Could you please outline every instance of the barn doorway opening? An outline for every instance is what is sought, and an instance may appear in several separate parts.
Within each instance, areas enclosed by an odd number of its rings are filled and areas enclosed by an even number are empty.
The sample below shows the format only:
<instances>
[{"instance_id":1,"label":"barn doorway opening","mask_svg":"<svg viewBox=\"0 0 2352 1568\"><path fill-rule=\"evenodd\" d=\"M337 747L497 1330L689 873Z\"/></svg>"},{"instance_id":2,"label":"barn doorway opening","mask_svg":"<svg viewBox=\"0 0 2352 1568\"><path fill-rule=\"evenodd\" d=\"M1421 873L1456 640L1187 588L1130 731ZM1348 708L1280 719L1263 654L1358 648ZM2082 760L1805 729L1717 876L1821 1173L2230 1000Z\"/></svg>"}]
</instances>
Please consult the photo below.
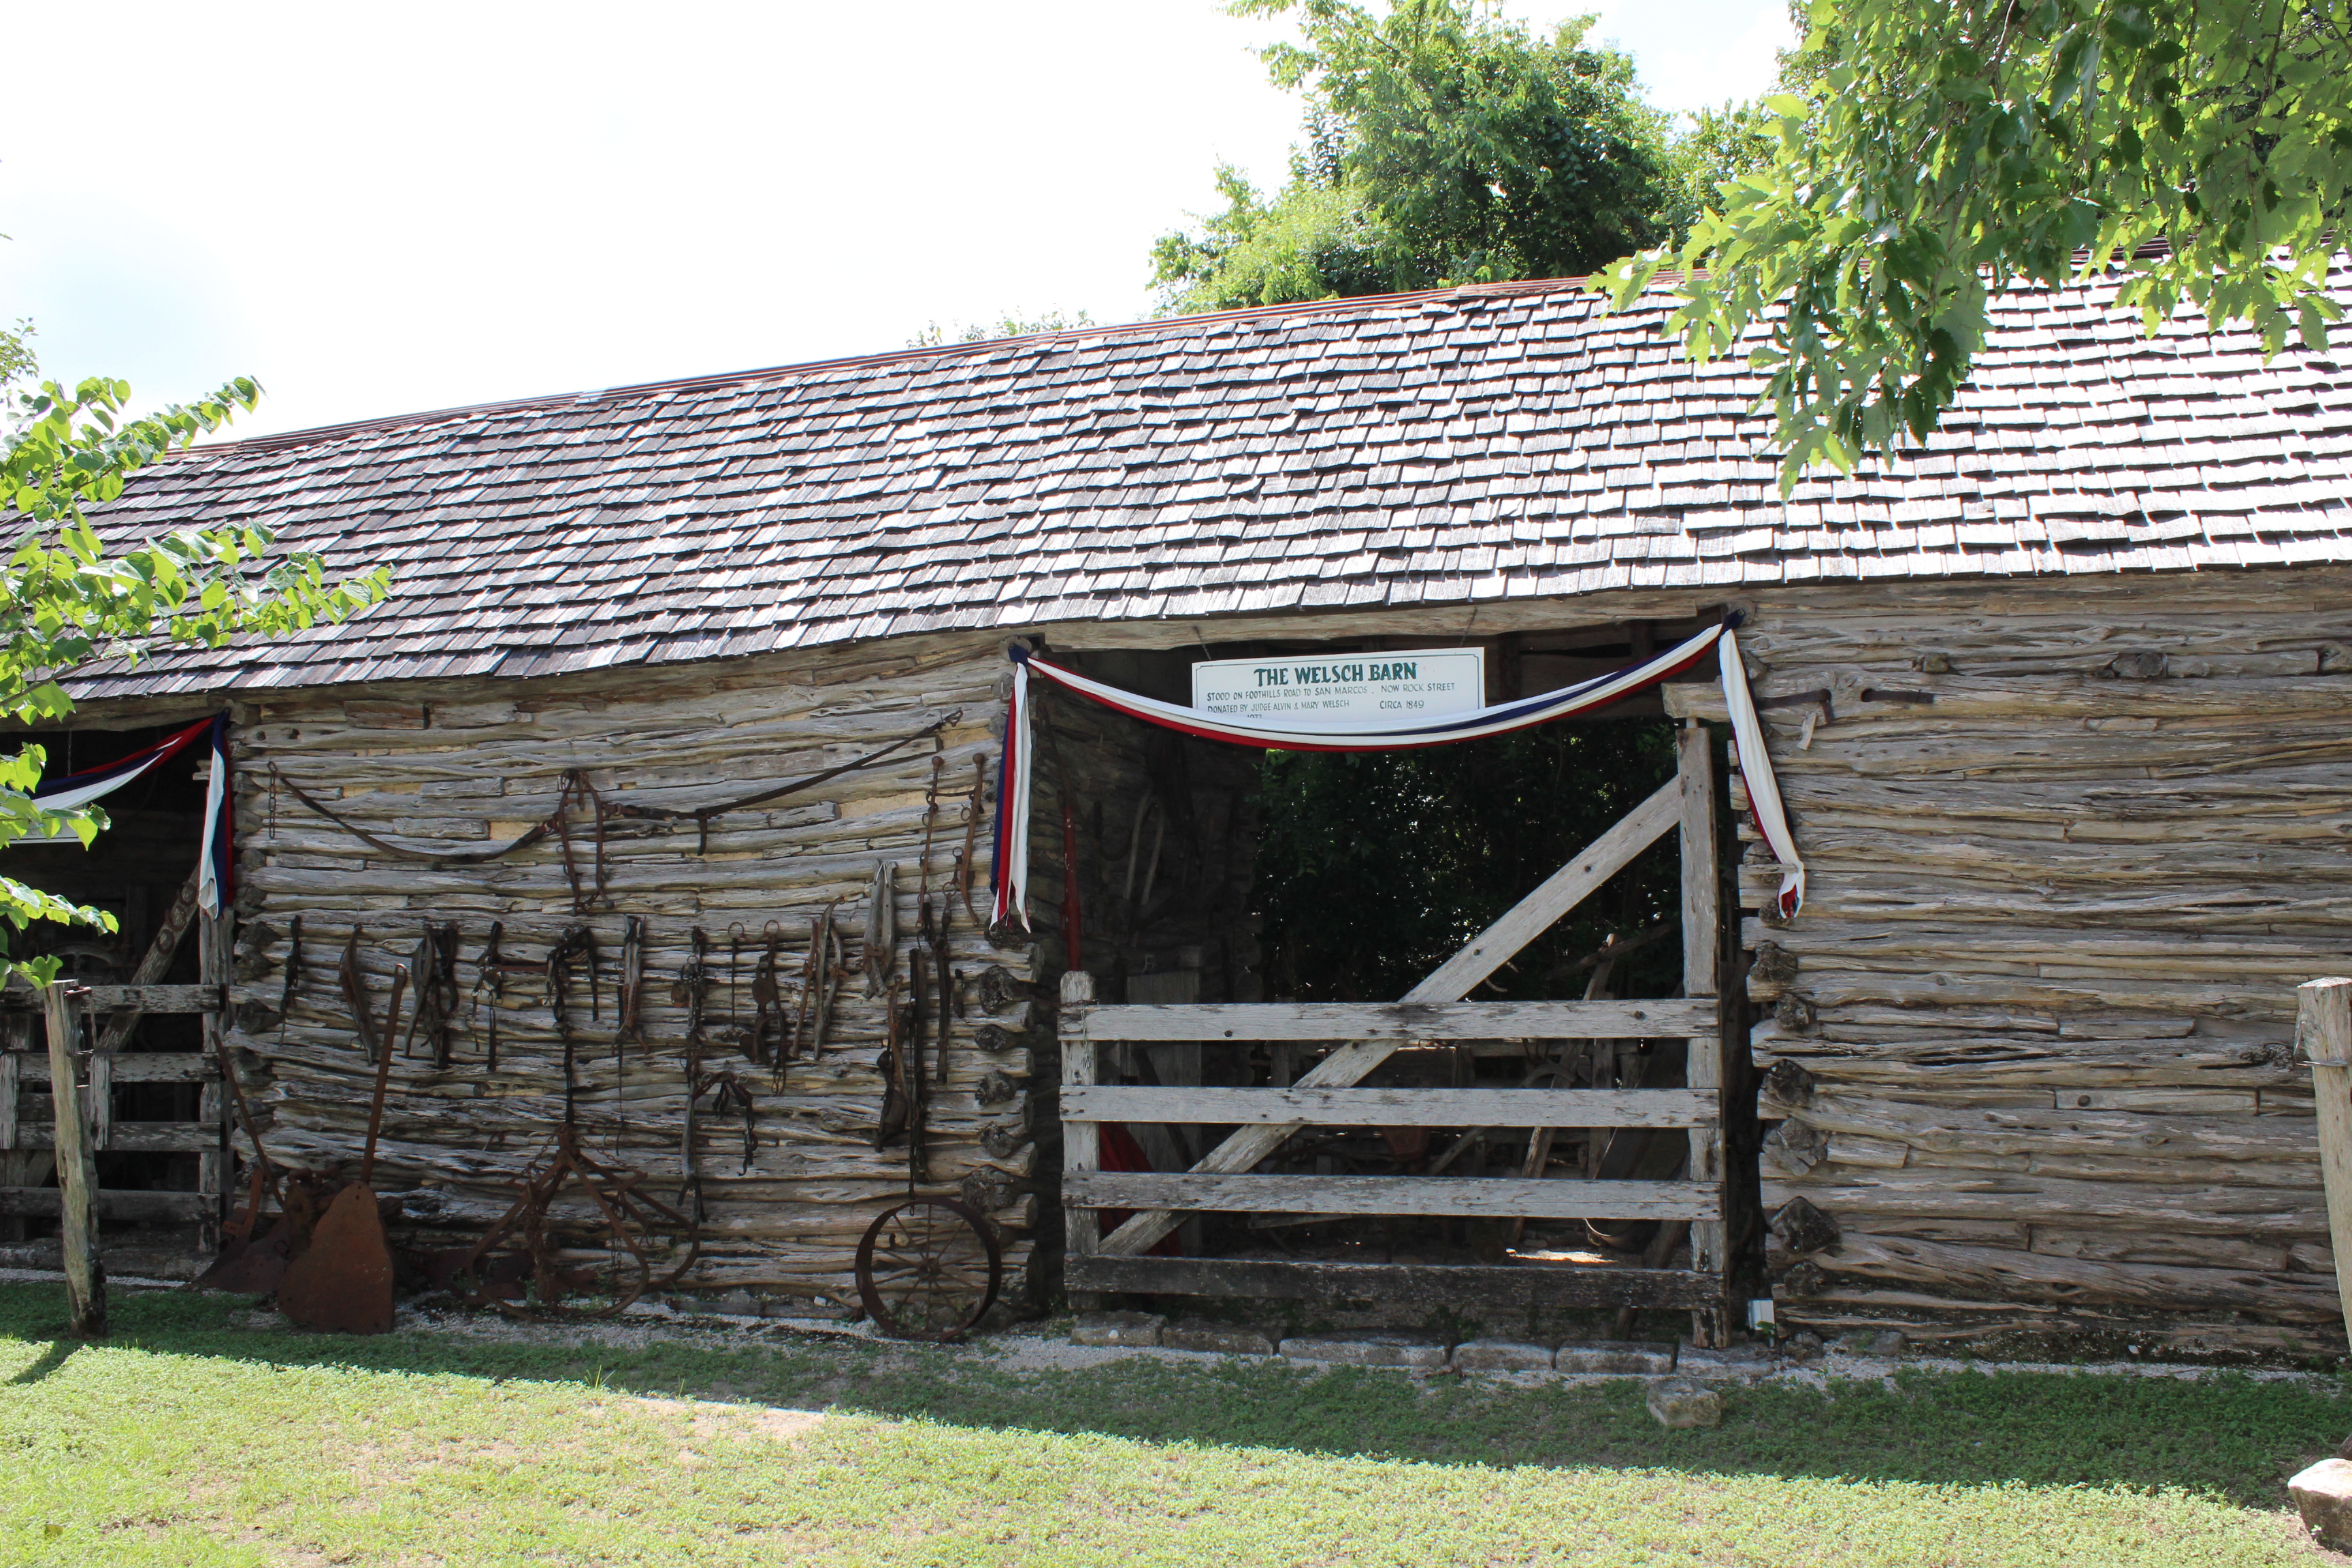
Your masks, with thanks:
<instances>
[{"instance_id":1,"label":"barn doorway opening","mask_svg":"<svg viewBox=\"0 0 2352 1568\"><path fill-rule=\"evenodd\" d=\"M95 985L118 985L130 982L195 867L203 828L209 750L198 744L167 758L99 803L110 823L90 845L19 841L0 854L0 869L31 886L114 916L117 930L43 921L7 934L19 957L56 956L63 977ZM204 1154L192 1148L126 1148L145 1128L205 1120L205 1085L183 1075L157 1079L127 1069L112 1075L104 1121L123 1132L96 1153L99 1186L108 1193L197 1193ZM56 1234L55 1202L28 1190L56 1187L54 1162L45 1137L0 1150L0 1190L26 1194L26 1202L1 1201L0 1242L35 1241ZM152 729L31 731L16 740L45 749L47 777L93 769L148 750L186 726L186 720ZM38 1065L15 1079L18 1126L29 1127L48 1118L45 1033L37 1008L12 1005L0 1012L0 1048ZM184 1011L144 1013L117 1048L123 1054L192 1054L205 1048L203 1019ZM199 944L191 930L154 984L193 986L198 980ZM139 1244L139 1222L117 1217L104 1225L109 1247Z\"/></svg>"},{"instance_id":2,"label":"barn doorway opening","mask_svg":"<svg viewBox=\"0 0 2352 1568\"><path fill-rule=\"evenodd\" d=\"M1038 708L1066 752L1042 761L1032 886L1052 893L1066 843L1079 871L1060 886L1089 911L1069 967L1087 969L1106 1004L1391 1004L1693 764L1654 692L1596 716L1478 742L1394 752L1255 752L1173 734L1055 696ZM1339 1265L1538 1262L1654 1271L1691 1268L1690 1224L1665 1218L1327 1214L1300 1211L1191 1214L1164 1247L1187 1258ZM1605 1127L1314 1125L1298 1130L1251 1169L1254 1175L1675 1182L1685 1177L1696 1142L1684 1121ZM1665 833L1464 998L1472 1004L1680 997L1688 972L1680 916L1685 891L1676 836ZM1407 1044L1360 1081L1364 1089L1680 1089L1692 1083L1683 1038L1494 1039ZM1233 1044L1106 1040L1091 1067L1100 1085L1267 1091L1299 1084L1334 1047L1330 1042L1236 1039ZM1694 623L1490 640L1486 701L1509 701L1622 668L1700 628ZM1194 659L1375 654L1404 639L1066 656L1094 678L1167 701L1187 702ZM1185 1172L1234 1131L1203 1121L1154 1125L1139 1115L1100 1123L1101 1169ZM1162 817L1183 829L1163 847Z\"/></svg>"}]
</instances>

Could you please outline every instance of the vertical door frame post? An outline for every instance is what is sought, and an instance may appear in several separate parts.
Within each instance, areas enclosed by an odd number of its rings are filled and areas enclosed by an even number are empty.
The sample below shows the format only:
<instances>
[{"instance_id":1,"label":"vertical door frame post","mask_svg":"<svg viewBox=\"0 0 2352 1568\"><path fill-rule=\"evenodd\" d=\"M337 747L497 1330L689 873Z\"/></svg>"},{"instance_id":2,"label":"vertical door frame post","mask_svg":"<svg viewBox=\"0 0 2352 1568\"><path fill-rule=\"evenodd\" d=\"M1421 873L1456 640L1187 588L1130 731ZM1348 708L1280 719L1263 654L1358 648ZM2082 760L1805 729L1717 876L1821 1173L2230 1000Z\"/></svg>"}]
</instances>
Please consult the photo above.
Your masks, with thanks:
<instances>
[{"instance_id":1,"label":"vertical door frame post","mask_svg":"<svg viewBox=\"0 0 2352 1568\"><path fill-rule=\"evenodd\" d=\"M1692 720L1676 732L1678 773L1682 787L1679 833L1684 996L1719 998L1721 957L1717 805L1711 736L1703 725ZM1691 1228L1692 1268L1728 1280L1727 1214L1719 1208L1716 1218L1695 1223ZM1722 1092L1726 1080L1722 1034L1719 1030L1686 1042L1686 1087ZM1690 1131L1688 1179L1716 1183L1722 1191L1724 1137L1720 1111L1714 1125ZM1694 1310L1694 1339L1705 1346L1726 1343L1728 1322L1728 1296L1720 1307Z\"/></svg>"}]
</instances>

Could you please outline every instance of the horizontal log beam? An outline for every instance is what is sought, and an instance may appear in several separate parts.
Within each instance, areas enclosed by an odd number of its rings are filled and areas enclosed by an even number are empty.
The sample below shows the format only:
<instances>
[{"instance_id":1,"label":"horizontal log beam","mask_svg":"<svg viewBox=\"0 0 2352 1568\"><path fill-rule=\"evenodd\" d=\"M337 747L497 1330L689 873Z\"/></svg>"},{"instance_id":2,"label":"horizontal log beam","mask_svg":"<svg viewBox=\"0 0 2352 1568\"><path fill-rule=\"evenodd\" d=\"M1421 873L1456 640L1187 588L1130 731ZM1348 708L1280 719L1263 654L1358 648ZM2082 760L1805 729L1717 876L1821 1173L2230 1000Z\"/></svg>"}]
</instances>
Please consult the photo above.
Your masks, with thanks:
<instances>
[{"instance_id":1,"label":"horizontal log beam","mask_svg":"<svg viewBox=\"0 0 2352 1568\"><path fill-rule=\"evenodd\" d=\"M1714 999L1488 1003L1108 1005L1090 1008L1078 1019L1074 1033L1092 1041L1393 1041L1511 1038L1688 1038L1712 1035L1717 1027Z\"/></svg>"},{"instance_id":2,"label":"horizontal log beam","mask_svg":"<svg viewBox=\"0 0 2352 1568\"><path fill-rule=\"evenodd\" d=\"M1716 1091L1671 1089L1622 1089L1345 1088L1240 1089L1195 1087L1066 1086L1061 1090L1060 1113L1063 1121L1116 1121L1162 1124L1466 1127L1702 1127L1714 1125L1719 1114Z\"/></svg>"},{"instance_id":3,"label":"horizontal log beam","mask_svg":"<svg viewBox=\"0 0 2352 1568\"><path fill-rule=\"evenodd\" d=\"M1066 1259L1066 1284L1070 1289L1314 1301L1366 1301L1390 1305L1467 1306L1502 1311L1548 1307L1678 1309L1718 1304L1724 1300L1724 1282L1709 1274L1680 1270L1529 1265L1433 1266L1085 1255Z\"/></svg>"},{"instance_id":4,"label":"horizontal log beam","mask_svg":"<svg viewBox=\"0 0 2352 1568\"><path fill-rule=\"evenodd\" d=\"M222 1140L219 1128L195 1122L133 1121L110 1121L100 1151L105 1152L202 1152L218 1150ZM54 1123L45 1121L19 1121L12 1148L25 1152L54 1149Z\"/></svg>"},{"instance_id":5,"label":"horizontal log beam","mask_svg":"<svg viewBox=\"0 0 2352 1568\"><path fill-rule=\"evenodd\" d=\"M202 1193L100 1189L96 1194L100 1219L129 1223L192 1222L206 1218L215 1212L216 1200ZM0 1187L0 1215L39 1217L56 1217L59 1211L58 1187Z\"/></svg>"},{"instance_id":6,"label":"horizontal log beam","mask_svg":"<svg viewBox=\"0 0 2352 1568\"><path fill-rule=\"evenodd\" d=\"M220 994L217 987L199 984L93 984L88 987L87 1009L100 1013L128 1010L154 1014L201 1014L219 1011ZM38 1012L42 1006L40 990L12 985L0 990L0 1010Z\"/></svg>"},{"instance_id":7,"label":"horizontal log beam","mask_svg":"<svg viewBox=\"0 0 2352 1568\"><path fill-rule=\"evenodd\" d=\"M1420 1215L1538 1218L1708 1219L1721 1217L1721 1193L1711 1184L1627 1180L1570 1181L1512 1178L1436 1178L1088 1172L1069 1172L1064 1175L1063 1200L1071 1208L1391 1215Z\"/></svg>"},{"instance_id":8,"label":"horizontal log beam","mask_svg":"<svg viewBox=\"0 0 2352 1568\"><path fill-rule=\"evenodd\" d=\"M165 1053L127 1052L110 1056L113 1082L118 1085L135 1082L197 1082L213 1080L219 1074L216 1059L205 1054L176 1052ZM16 1058L21 1083L48 1083L51 1068L46 1052L5 1053Z\"/></svg>"}]
</instances>

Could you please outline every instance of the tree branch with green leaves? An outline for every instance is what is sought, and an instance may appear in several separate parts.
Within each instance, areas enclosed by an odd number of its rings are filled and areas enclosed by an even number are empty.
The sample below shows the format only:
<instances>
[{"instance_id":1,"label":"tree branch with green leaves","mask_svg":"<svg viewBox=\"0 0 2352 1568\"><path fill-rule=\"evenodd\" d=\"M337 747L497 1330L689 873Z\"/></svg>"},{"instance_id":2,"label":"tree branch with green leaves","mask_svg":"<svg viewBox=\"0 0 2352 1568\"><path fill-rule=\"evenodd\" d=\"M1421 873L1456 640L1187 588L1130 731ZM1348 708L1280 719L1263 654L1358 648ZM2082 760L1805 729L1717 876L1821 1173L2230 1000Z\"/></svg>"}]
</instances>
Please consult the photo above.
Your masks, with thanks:
<instances>
[{"instance_id":1,"label":"tree branch with green leaves","mask_svg":"<svg viewBox=\"0 0 2352 1568\"><path fill-rule=\"evenodd\" d=\"M72 671L101 659L135 662L161 645L218 647L241 635L280 636L354 615L387 596L391 581L383 569L332 581L315 552L270 553L274 536L257 524L175 529L109 545L85 510L119 499L130 476L253 409L261 393L256 382L242 377L194 403L133 417L127 383L95 377L69 390L53 381L31 389L7 387L0 433L0 512L20 524L0 585L0 713L26 725L60 720L74 710L63 683ZM41 746L28 745L0 762L0 848L25 837L75 834L87 846L107 823L101 809L44 810L31 798L47 760ZM0 917L17 933L37 920L115 928L112 916L0 876ZM56 975L56 961L14 957L8 931L0 931L0 978L19 970L44 984ZM23 368L31 364L19 333L7 334Z\"/></svg>"},{"instance_id":2,"label":"tree branch with green leaves","mask_svg":"<svg viewBox=\"0 0 2352 1568\"><path fill-rule=\"evenodd\" d=\"M1768 163L1721 184L1685 244L1622 259L1596 281L1624 310L1671 265L1684 268L1668 329L1698 362L1741 353L1766 378L1758 408L1773 416L1784 494L1805 470L1825 462L1847 471L1867 452L1893 452L1924 438L1954 402L1984 343L1991 295L2021 280L2051 286L2109 276L2150 335L2186 307L2213 324L2246 323L2273 355L2293 340L2321 352L2341 310L2328 288L2352 178L2352 0L1812 0L1805 45L1791 64L1801 89L1767 99L1755 127L1770 140Z\"/></svg>"}]
</instances>

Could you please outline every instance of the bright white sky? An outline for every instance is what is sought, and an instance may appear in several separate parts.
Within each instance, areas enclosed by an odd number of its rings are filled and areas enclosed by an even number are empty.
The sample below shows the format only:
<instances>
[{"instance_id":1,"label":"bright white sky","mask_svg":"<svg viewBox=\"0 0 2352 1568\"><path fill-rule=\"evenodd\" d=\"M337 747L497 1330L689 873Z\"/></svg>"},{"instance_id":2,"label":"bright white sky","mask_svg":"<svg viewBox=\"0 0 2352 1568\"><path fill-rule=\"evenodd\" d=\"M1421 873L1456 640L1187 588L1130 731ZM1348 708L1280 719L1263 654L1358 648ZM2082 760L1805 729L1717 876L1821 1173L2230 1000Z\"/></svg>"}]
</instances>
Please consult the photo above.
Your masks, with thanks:
<instances>
[{"instance_id":1,"label":"bright white sky","mask_svg":"<svg viewBox=\"0 0 2352 1568\"><path fill-rule=\"evenodd\" d=\"M0 121L0 317L34 317L45 374L130 378L143 402L182 398L248 373L269 392L245 435L457 405L896 349L925 326L1083 310L1103 323L1148 316L1150 242L1214 202L1210 172L1223 158L1269 186L1283 179L1298 112L1248 51L1279 26L1228 17L1214 0L907 0L887 5L504 3L130 5L90 0L13 11L9 57L75 65L13 71ZM1683 110L1765 90L1787 33L1784 0L1507 0L1507 11L1541 26L1588 9L1638 61L1653 102Z\"/></svg>"}]
</instances>

